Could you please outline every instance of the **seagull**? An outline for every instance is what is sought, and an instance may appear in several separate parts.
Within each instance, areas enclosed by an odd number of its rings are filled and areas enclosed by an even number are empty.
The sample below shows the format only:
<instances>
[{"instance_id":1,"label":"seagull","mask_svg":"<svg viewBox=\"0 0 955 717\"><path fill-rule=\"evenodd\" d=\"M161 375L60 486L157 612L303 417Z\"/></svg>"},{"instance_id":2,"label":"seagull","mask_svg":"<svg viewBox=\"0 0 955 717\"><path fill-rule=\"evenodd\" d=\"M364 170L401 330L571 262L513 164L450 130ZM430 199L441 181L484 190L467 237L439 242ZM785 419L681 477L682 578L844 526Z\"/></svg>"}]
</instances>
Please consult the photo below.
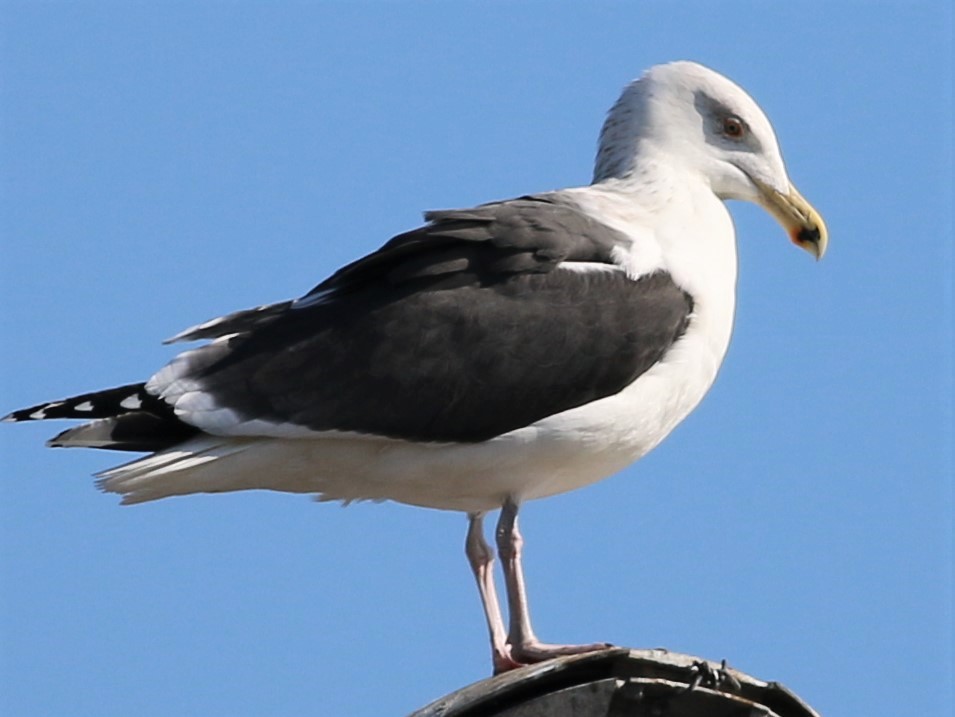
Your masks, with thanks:
<instances>
[{"instance_id":1,"label":"seagull","mask_svg":"<svg viewBox=\"0 0 955 717\"><path fill-rule=\"evenodd\" d=\"M777 218L793 243L819 260L828 246L825 222L790 182L773 128L756 102L733 81L697 63L683 61L655 66L626 86L602 125L592 184L452 210L426 212L424 225L391 238L381 248L340 269L302 297L229 314L194 326L168 340L206 342L180 354L146 381L16 410L3 420L86 419L48 442L50 446L86 447L150 453L99 474L98 485L130 504L179 495L259 489L311 494L321 501L383 500L466 513L469 520L464 549L483 603L495 673L558 656L602 649L606 644L566 645L541 643L531 626L517 513L522 503L586 486L618 472L653 449L696 407L715 380L732 335L737 275L736 238L726 199L756 202ZM505 625L494 582L494 552L484 536L484 516L500 509L494 537L504 579L509 622Z\"/></svg>"}]
</instances>

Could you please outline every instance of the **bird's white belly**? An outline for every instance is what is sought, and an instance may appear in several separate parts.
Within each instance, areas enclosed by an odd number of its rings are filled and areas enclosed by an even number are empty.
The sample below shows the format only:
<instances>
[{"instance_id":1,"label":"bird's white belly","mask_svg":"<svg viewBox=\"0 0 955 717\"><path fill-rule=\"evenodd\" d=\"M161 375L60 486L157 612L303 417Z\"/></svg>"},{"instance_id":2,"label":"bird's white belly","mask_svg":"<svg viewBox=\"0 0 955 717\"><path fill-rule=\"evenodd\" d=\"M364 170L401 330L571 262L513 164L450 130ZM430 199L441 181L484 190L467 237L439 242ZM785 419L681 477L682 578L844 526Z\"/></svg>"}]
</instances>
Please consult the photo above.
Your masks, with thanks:
<instances>
[{"instance_id":1,"label":"bird's white belly","mask_svg":"<svg viewBox=\"0 0 955 717\"><path fill-rule=\"evenodd\" d=\"M626 467L658 444L698 403L712 383L722 358L692 325L664 359L618 394L551 416L532 425L478 444L431 444L346 434L290 439L201 436L169 450L103 473L101 487L124 494L125 502L137 502L181 494L257 489L316 494L322 500L389 500L429 507L473 512L496 509L508 495L523 501L561 493L598 481Z\"/></svg>"}]
</instances>

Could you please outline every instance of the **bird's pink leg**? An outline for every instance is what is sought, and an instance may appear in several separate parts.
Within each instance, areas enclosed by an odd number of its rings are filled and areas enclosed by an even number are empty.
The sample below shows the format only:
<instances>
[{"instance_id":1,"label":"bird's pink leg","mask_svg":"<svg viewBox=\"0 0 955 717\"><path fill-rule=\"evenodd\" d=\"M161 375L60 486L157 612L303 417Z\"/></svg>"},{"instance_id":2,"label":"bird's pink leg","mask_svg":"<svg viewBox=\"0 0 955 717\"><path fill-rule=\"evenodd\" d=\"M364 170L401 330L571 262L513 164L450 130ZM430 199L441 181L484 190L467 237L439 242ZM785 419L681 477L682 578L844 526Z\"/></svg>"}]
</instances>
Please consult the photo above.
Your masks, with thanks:
<instances>
[{"instance_id":1,"label":"bird's pink leg","mask_svg":"<svg viewBox=\"0 0 955 717\"><path fill-rule=\"evenodd\" d=\"M517 522L518 504L509 498L503 506L496 531L496 540L504 574L507 593L509 614L509 629L506 642L512 662L527 664L538 662L559 656L596 651L610 647L606 642L582 645L571 645L549 644L540 642L534 634L529 615L525 584L521 562L523 539L519 531Z\"/></svg>"},{"instance_id":2,"label":"bird's pink leg","mask_svg":"<svg viewBox=\"0 0 955 717\"><path fill-rule=\"evenodd\" d=\"M493 569L494 555L483 534L483 513L470 513L465 547L468 560L476 580L487 622L491 644L493 670L496 674L521 666L512 659L506 641L506 634L495 586Z\"/></svg>"}]
</instances>

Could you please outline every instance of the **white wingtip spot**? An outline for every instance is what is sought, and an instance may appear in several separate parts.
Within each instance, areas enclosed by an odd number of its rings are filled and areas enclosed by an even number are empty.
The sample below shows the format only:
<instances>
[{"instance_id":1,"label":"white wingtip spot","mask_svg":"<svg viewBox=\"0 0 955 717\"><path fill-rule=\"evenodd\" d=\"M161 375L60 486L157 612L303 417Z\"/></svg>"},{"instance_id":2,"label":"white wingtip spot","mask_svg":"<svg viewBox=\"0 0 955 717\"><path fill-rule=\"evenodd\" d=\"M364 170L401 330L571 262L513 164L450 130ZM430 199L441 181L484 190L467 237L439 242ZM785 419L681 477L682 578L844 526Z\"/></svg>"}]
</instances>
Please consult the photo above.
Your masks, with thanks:
<instances>
[{"instance_id":1,"label":"white wingtip spot","mask_svg":"<svg viewBox=\"0 0 955 717\"><path fill-rule=\"evenodd\" d=\"M33 413L29 414L28 418L34 420L41 420L45 418L45 407L33 412Z\"/></svg>"},{"instance_id":2,"label":"white wingtip spot","mask_svg":"<svg viewBox=\"0 0 955 717\"><path fill-rule=\"evenodd\" d=\"M89 401L85 401L74 406L74 410L80 412L88 412L93 410L93 403Z\"/></svg>"},{"instance_id":3,"label":"white wingtip spot","mask_svg":"<svg viewBox=\"0 0 955 717\"><path fill-rule=\"evenodd\" d=\"M125 398L121 401L119 405L123 408L131 410L139 409L142 405L142 400L138 395L134 394Z\"/></svg>"}]
</instances>

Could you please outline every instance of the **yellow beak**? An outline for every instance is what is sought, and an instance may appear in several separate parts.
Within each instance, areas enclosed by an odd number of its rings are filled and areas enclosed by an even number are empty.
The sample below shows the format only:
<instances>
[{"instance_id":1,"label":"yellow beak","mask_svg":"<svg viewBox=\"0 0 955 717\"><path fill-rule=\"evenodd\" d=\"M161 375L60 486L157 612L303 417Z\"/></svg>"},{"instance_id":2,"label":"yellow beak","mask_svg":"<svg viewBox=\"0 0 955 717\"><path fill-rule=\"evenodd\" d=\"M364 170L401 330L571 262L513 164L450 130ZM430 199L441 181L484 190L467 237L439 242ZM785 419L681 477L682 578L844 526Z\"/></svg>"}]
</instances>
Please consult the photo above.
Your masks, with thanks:
<instances>
[{"instance_id":1,"label":"yellow beak","mask_svg":"<svg viewBox=\"0 0 955 717\"><path fill-rule=\"evenodd\" d=\"M757 183L762 195L762 204L780 223L787 231L793 243L812 254L817 260L822 258L828 245L828 234L826 226L821 216L802 196L794 186L790 185L788 193L783 194L768 186L761 183Z\"/></svg>"}]
</instances>

